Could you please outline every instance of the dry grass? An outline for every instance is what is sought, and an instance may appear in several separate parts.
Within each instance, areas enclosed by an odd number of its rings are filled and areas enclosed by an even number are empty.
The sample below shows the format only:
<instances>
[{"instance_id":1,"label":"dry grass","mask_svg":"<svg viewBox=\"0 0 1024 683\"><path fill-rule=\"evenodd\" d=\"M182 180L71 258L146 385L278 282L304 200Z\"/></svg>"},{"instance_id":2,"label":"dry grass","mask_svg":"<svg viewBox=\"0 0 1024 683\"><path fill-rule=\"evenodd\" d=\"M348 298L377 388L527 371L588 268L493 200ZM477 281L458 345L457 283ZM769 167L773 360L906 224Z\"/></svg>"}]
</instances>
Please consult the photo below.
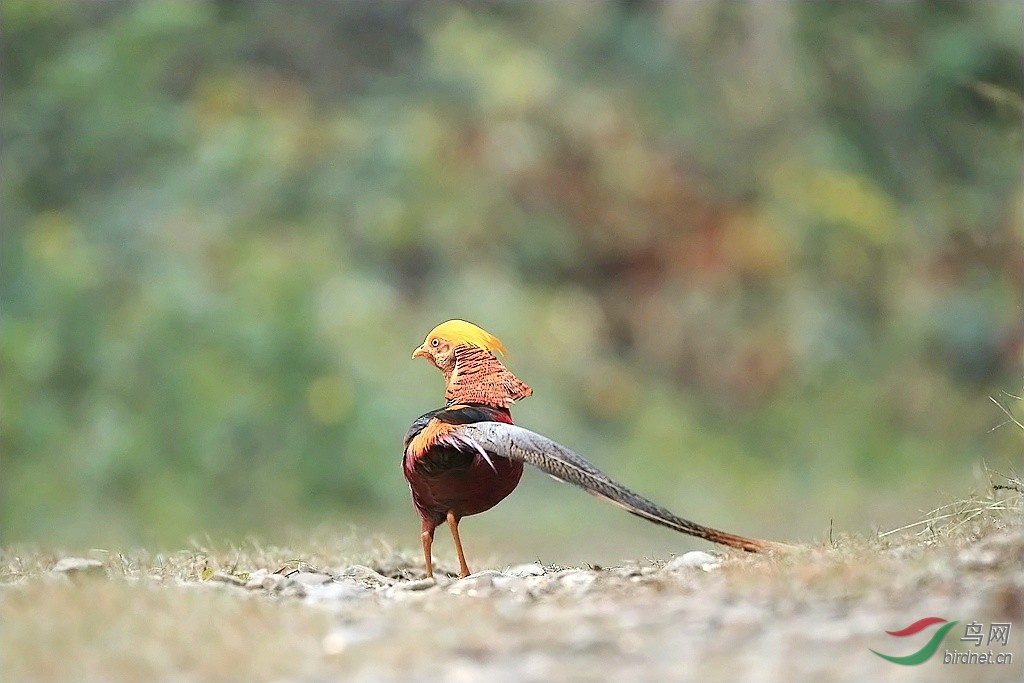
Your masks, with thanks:
<instances>
[{"instance_id":1,"label":"dry grass","mask_svg":"<svg viewBox=\"0 0 1024 683\"><path fill-rule=\"evenodd\" d=\"M987 486L965 497L940 506L926 513L922 520L878 534L880 539L912 531L919 539L946 544L959 540L973 540L1011 527L1019 523L1024 497L1024 485L1019 477L1001 474L992 470L986 469Z\"/></svg>"}]
</instances>

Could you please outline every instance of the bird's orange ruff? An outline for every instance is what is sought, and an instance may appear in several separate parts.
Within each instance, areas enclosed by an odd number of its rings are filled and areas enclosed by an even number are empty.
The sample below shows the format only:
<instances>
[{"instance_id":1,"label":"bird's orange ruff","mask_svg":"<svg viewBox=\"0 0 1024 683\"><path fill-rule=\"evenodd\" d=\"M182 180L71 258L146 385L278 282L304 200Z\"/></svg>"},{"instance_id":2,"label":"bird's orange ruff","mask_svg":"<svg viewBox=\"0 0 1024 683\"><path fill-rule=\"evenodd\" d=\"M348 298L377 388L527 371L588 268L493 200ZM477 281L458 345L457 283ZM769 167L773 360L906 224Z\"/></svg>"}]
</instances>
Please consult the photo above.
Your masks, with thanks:
<instances>
[{"instance_id":1,"label":"bird's orange ruff","mask_svg":"<svg viewBox=\"0 0 1024 683\"><path fill-rule=\"evenodd\" d=\"M511 403L531 395L533 390L505 367L490 351L469 345L459 345L454 350L456 364L448 379L445 397L448 404L476 404L497 407L506 407Z\"/></svg>"}]
</instances>

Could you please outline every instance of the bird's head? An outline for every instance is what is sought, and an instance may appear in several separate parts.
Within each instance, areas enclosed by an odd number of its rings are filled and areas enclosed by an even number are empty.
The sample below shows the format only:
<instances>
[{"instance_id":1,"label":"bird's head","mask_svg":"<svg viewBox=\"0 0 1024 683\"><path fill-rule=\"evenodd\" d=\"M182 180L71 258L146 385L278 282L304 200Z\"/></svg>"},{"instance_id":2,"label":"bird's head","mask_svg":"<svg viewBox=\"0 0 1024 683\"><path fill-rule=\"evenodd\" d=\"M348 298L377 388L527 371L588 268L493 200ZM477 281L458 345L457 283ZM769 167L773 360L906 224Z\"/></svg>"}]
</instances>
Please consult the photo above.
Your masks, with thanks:
<instances>
[{"instance_id":1,"label":"bird's head","mask_svg":"<svg viewBox=\"0 0 1024 683\"><path fill-rule=\"evenodd\" d=\"M501 341L475 324L457 319L444 322L430 331L424 341L413 353L413 358L422 357L427 358L441 371L446 383L445 397L449 404L482 404L507 409L511 403L532 394L532 389L520 380L504 366L497 356L505 353L505 348Z\"/></svg>"},{"instance_id":2,"label":"bird's head","mask_svg":"<svg viewBox=\"0 0 1024 683\"><path fill-rule=\"evenodd\" d=\"M453 319L440 324L430 331L423 342L412 354L412 358L423 357L429 360L447 376L453 371L456 362L455 348L466 345L484 349L495 355L505 353L505 347L499 339L476 325L465 320Z\"/></svg>"}]
</instances>

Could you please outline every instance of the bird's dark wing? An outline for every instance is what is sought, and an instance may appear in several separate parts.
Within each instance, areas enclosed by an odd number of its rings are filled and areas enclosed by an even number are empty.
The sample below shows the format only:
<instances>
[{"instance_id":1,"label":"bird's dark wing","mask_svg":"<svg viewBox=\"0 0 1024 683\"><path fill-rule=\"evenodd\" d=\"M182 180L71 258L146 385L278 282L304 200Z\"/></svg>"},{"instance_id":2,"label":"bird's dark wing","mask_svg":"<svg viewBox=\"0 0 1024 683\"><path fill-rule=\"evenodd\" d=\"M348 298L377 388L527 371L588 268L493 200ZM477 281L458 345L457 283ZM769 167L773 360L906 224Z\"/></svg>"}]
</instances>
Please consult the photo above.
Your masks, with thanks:
<instances>
[{"instance_id":1,"label":"bird's dark wing","mask_svg":"<svg viewBox=\"0 0 1024 683\"><path fill-rule=\"evenodd\" d=\"M783 544L730 534L683 519L613 480L577 453L539 434L514 425L497 422L479 422L459 426L452 435L469 448L483 450L492 455L519 461L532 465L559 480L575 485L596 496L614 504L637 516L686 534L752 552L761 552L788 547Z\"/></svg>"}]
</instances>

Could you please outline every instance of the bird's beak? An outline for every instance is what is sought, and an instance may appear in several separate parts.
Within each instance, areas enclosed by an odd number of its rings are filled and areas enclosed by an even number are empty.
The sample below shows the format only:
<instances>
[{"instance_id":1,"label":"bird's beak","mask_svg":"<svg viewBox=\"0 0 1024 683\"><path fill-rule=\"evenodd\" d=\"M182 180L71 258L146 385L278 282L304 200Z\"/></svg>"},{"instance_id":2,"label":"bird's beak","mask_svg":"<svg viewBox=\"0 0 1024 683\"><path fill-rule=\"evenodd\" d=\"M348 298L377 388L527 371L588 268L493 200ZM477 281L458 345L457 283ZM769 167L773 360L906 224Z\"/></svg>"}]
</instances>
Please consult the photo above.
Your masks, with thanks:
<instances>
[{"instance_id":1,"label":"bird's beak","mask_svg":"<svg viewBox=\"0 0 1024 683\"><path fill-rule=\"evenodd\" d=\"M426 349L422 345L414 351L412 355L412 359L419 357L424 357L428 359L429 355Z\"/></svg>"}]
</instances>

